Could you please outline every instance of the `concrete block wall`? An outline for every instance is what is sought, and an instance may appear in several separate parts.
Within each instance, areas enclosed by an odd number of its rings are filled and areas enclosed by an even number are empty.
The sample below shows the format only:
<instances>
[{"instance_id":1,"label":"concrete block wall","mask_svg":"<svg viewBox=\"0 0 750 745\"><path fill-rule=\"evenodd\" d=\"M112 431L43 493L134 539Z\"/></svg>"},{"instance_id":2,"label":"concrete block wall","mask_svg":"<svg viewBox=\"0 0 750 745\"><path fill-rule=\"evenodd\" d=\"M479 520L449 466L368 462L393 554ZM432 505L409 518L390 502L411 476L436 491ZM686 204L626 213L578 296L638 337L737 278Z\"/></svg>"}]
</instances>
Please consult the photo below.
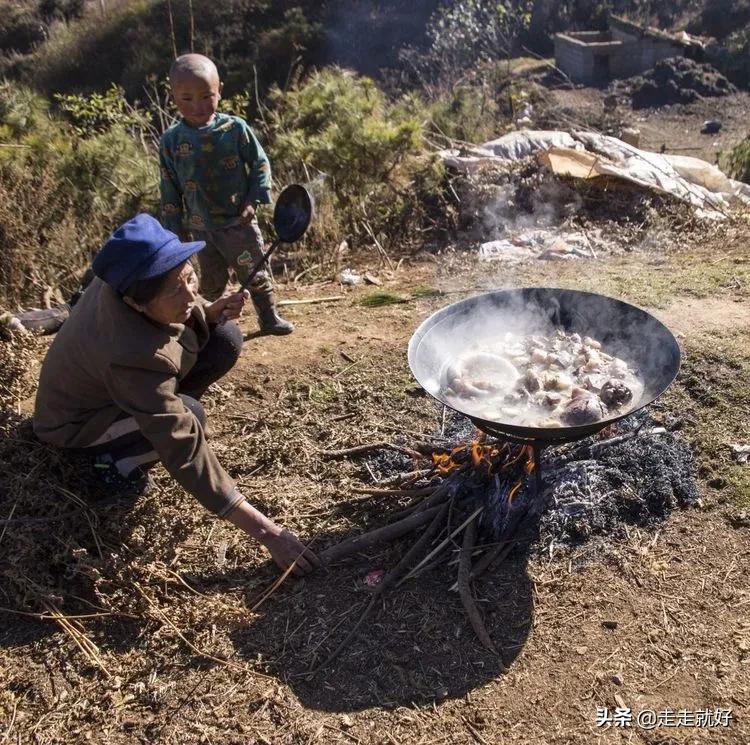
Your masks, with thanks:
<instances>
[{"instance_id":1,"label":"concrete block wall","mask_svg":"<svg viewBox=\"0 0 750 745\"><path fill-rule=\"evenodd\" d=\"M590 56L583 45L573 43L563 37L557 36L555 39L555 54L556 66L570 78L573 82L589 82L590 70L587 72L588 66L586 58Z\"/></svg>"},{"instance_id":2,"label":"concrete block wall","mask_svg":"<svg viewBox=\"0 0 750 745\"><path fill-rule=\"evenodd\" d=\"M620 32L612 34L620 38L609 42L604 41L601 34L597 33L568 35L560 34L555 37L555 51L556 65L575 83L590 84L602 82L596 79L596 58L603 55L608 56L611 78L624 78L639 74L653 67L659 60L671 57L684 55L684 49L678 44L665 40L647 37L637 38Z\"/></svg>"}]
</instances>

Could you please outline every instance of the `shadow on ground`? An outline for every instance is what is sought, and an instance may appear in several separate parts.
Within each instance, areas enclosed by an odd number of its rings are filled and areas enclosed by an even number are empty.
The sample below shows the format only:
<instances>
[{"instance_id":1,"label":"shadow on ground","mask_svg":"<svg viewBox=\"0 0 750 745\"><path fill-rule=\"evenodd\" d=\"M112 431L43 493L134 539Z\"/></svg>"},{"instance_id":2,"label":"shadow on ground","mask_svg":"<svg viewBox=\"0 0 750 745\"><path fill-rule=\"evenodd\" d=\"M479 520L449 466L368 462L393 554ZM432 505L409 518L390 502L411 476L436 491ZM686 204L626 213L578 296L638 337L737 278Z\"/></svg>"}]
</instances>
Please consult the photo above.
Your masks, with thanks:
<instances>
[{"instance_id":1,"label":"shadow on ground","mask_svg":"<svg viewBox=\"0 0 750 745\"><path fill-rule=\"evenodd\" d=\"M288 684L306 707L333 712L355 711L375 706L390 707L458 698L496 678L511 666L526 642L533 620L532 585L527 573L527 554L521 550L475 585L475 594L489 633L501 656L486 651L475 636L456 592L449 589L455 580L455 565L439 567L386 593L378 612L363 624L358 634L333 662L318 669L346 636L368 604L371 591L363 580L370 570L394 566L406 546L388 548L375 559L321 571L274 594L260 610L261 618L233 633L232 640L239 657L267 662L269 671ZM258 600L248 597L248 607Z\"/></svg>"}]
</instances>

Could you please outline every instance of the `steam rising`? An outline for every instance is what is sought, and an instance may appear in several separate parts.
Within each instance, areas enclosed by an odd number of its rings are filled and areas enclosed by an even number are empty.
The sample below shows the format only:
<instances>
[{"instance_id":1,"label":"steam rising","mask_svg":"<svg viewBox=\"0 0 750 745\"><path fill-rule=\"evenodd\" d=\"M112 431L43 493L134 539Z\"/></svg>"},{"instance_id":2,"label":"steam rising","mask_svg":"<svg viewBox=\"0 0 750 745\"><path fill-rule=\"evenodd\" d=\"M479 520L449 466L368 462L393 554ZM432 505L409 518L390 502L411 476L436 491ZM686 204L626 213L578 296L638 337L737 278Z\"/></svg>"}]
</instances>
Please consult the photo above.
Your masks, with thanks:
<instances>
[{"instance_id":1,"label":"steam rising","mask_svg":"<svg viewBox=\"0 0 750 745\"><path fill-rule=\"evenodd\" d=\"M445 368L477 345L495 342L509 332L522 336L532 335L549 336L558 326L569 332L598 339L608 354L621 358L636 371L645 384L638 401L634 399L629 414L651 402L663 392L673 380L679 366L679 349L671 333L657 320L642 310L614 299L589 293L554 289L523 289L493 292L456 303L440 310L424 322L414 335L409 346L409 362L417 380L431 395L452 408L458 407L446 398L443 385ZM599 422L603 424L621 418L622 413ZM495 422L515 427L513 422Z\"/></svg>"}]
</instances>

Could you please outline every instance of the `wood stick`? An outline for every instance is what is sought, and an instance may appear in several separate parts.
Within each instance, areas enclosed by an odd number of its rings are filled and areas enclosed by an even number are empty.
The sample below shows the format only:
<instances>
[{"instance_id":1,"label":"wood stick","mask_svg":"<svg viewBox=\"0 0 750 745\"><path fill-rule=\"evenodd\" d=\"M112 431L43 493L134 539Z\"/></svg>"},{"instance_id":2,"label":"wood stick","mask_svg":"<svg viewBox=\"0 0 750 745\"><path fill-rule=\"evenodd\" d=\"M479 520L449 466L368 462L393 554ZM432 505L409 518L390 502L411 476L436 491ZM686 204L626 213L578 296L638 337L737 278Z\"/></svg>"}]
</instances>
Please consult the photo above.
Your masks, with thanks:
<instances>
[{"instance_id":1,"label":"wood stick","mask_svg":"<svg viewBox=\"0 0 750 745\"><path fill-rule=\"evenodd\" d=\"M392 522L399 520L415 512L421 513L433 507L440 505L454 496L454 490L449 482L444 482L436 487L431 485L432 494L425 499L418 498L402 510L389 516Z\"/></svg>"},{"instance_id":2,"label":"wood stick","mask_svg":"<svg viewBox=\"0 0 750 745\"><path fill-rule=\"evenodd\" d=\"M428 495L435 491L434 485L417 489L387 489L374 487L366 488L353 488L351 492L358 494L363 494L375 496L391 496L396 497L411 496L415 497Z\"/></svg>"},{"instance_id":3,"label":"wood stick","mask_svg":"<svg viewBox=\"0 0 750 745\"><path fill-rule=\"evenodd\" d=\"M288 306L308 304L314 304L326 302L333 302L343 300L346 296L341 295L339 296L332 296L317 298L294 300L281 300L276 303L277 306Z\"/></svg>"},{"instance_id":4,"label":"wood stick","mask_svg":"<svg viewBox=\"0 0 750 745\"><path fill-rule=\"evenodd\" d=\"M391 541L404 535L429 522L439 510L439 506L421 512L415 513L399 521L373 530L368 532L345 540L323 551L318 553L318 557L323 565L328 565L341 559L346 558L359 551L379 543Z\"/></svg>"},{"instance_id":5,"label":"wood stick","mask_svg":"<svg viewBox=\"0 0 750 745\"><path fill-rule=\"evenodd\" d=\"M419 459L423 458L422 454L408 448L391 443L382 441L373 443L365 444L344 449L336 450L328 450L320 451L321 456L327 458L338 458L365 454L377 450L387 449L402 453L411 457Z\"/></svg>"},{"instance_id":6,"label":"wood stick","mask_svg":"<svg viewBox=\"0 0 750 745\"><path fill-rule=\"evenodd\" d=\"M470 579L473 580L479 577L496 561L505 559L511 551L515 544L520 542L521 538L515 538L503 542L490 551L486 552L470 572Z\"/></svg>"},{"instance_id":7,"label":"wood stick","mask_svg":"<svg viewBox=\"0 0 750 745\"><path fill-rule=\"evenodd\" d=\"M482 575L495 561L505 559L517 543L528 540L527 536L520 535L525 522L530 515L537 514L531 510L534 505L530 504L513 513L505 528L501 539L496 547L482 557L471 571L471 580L475 579Z\"/></svg>"},{"instance_id":8,"label":"wood stick","mask_svg":"<svg viewBox=\"0 0 750 745\"><path fill-rule=\"evenodd\" d=\"M455 536L463 530L466 526L474 523L479 514L483 511L484 507L478 507L474 513L455 529L417 564L414 568L401 579L397 586L399 586L404 582L410 578L420 569L451 542Z\"/></svg>"},{"instance_id":9,"label":"wood stick","mask_svg":"<svg viewBox=\"0 0 750 745\"><path fill-rule=\"evenodd\" d=\"M53 620L67 633L87 659L101 670L108 679L112 676L102 661L98 647L87 637L85 633L76 628L53 604L44 602L44 605L50 615L51 620Z\"/></svg>"},{"instance_id":10,"label":"wood stick","mask_svg":"<svg viewBox=\"0 0 750 745\"><path fill-rule=\"evenodd\" d=\"M37 524L54 522L58 522L66 519L66 515L59 515L61 516L49 517L22 517L16 518L0 519L0 525L32 524Z\"/></svg>"},{"instance_id":11,"label":"wood stick","mask_svg":"<svg viewBox=\"0 0 750 745\"><path fill-rule=\"evenodd\" d=\"M433 471L432 467L424 469L415 470L398 474L391 478L383 480L379 482L379 486L391 486L400 485L407 481L418 480L421 478L425 477Z\"/></svg>"},{"instance_id":12,"label":"wood stick","mask_svg":"<svg viewBox=\"0 0 750 745\"><path fill-rule=\"evenodd\" d=\"M106 611L101 613L85 614L69 615L63 616L67 619L75 619L73 620L108 617L115 616L139 620L142 617L118 611ZM42 620L48 620L57 621L57 616L44 613L37 613L22 611L4 607L0 607L0 613L7 613Z\"/></svg>"},{"instance_id":13,"label":"wood stick","mask_svg":"<svg viewBox=\"0 0 750 745\"><path fill-rule=\"evenodd\" d=\"M440 485L436 487L431 496L422 503L425 509L441 503L447 498L455 495L456 487L456 482L465 469L461 468L448 476Z\"/></svg>"},{"instance_id":14,"label":"wood stick","mask_svg":"<svg viewBox=\"0 0 750 745\"><path fill-rule=\"evenodd\" d=\"M472 627L485 649L498 656L498 652L488 633L484 622L473 598L470 585L471 556L476 538L476 520L474 519L468 525L464 533L458 568L458 589L461 600Z\"/></svg>"},{"instance_id":15,"label":"wood stick","mask_svg":"<svg viewBox=\"0 0 750 745\"><path fill-rule=\"evenodd\" d=\"M331 654L312 674L313 676L336 659L356 635L360 627L369 617L378 603L381 597L408 569L414 561L429 544L442 525L448 512L449 502L445 502L434 515L432 521L425 531L393 569L388 573L376 588L368 605L346 637Z\"/></svg>"}]
</instances>

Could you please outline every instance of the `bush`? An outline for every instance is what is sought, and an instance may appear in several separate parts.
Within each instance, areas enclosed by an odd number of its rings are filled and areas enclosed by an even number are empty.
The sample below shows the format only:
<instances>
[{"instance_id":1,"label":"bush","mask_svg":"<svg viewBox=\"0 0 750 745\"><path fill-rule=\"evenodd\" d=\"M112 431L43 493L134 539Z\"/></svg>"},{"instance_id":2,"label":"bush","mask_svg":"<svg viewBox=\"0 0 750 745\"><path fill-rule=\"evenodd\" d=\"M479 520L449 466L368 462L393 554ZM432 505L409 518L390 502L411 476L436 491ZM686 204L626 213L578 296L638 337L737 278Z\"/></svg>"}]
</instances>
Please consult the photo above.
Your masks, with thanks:
<instances>
[{"instance_id":1,"label":"bush","mask_svg":"<svg viewBox=\"0 0 750 745\"><path fill-rule=\"evenodd\" d=\"M98 131L93 129L83 138L67 123L50 117L43 99L22 87L0 84L0 132L6 141L0 151L0 305L38 304L47 286L60 287L64 295L75 289L81 272L112 229L136 212L155 209L158 197L158 171L156 158L149 146L145 146L119 123Z\"/></svg>"},{"instance_id":2,"label":"bush","mask_svg":"<svg viewBox=\"0 0 750 745\"><path fill-rule=\"evenodd\" d=\"M44 131L49 121L49 104L42 96L27 88L4 81L0 83L0 127L5 137L17 138L27 133Z\"/></svg>"},{"instance_id":3,"label":"bush","mask_svg":"<svg viewBox=\"0 0 750 745\"><path fill-rule=\"evenodd\" d=\"M230 0L218 3L213 0L194 0L190 3L161 0L129 0L109 9L105 15L91 12L78 19L51 25L49 39L31 55L6 67L6 72L47 93L89 93L103 90L113 83L122 87L131 101L141 96L143 83L151 75L165 77L175 55L194 49L212 57L218 65L228 96L238 93L253 80L253 69L256 68L261 87L275 80L283 84L305 50L320 43L320 26L309 19L318 11L315 2L292 3L287 0L271 3L260 0Z\"/></svg>"},{"instance_id":4,"label":"bush","mask_svg":"<svg viewBox=\"0 0 750 745\"><path fill-rule=\"evenodd\" d=\"M46 37L46 27L41 18L36 12L35 3L31 2L20 2L16 0L0 0L0 52L7 55L14 52L24 54L31 52L34 47L44 41Z\"/></svg>"},{"instance_id":5,"label":"bush","mask_svg":"<svg viewBox=\"0 0 750 745\"><path fill-rule=\"evenodd\" d=\"M726 158L724 166L729 175L733 178L742 181L746 183L750 183L750 137L748 137L732 149Z\"/></svg>"},{"instance_id":6,"label":"bush","mask_svg":"<svg viewBox=\"0 0 750 745\"><path fill-rule=\"evenodd\" d=\"M271 92L266 134L275 170L284 179L310 181L311 175L324 174L325 190L320 196L332 203L337 225L330 225L330 235L319 239L339 242L346 233L353 236L373 233L406 239L420 219L420 195L438 192L442 172L426 151L423 136L425 121L420 117L414 100L407 104L390 104L372 80L338 68L327 68L314 74L305 82L285 92L277 88Z\"/></svg>"}]
</instances>

